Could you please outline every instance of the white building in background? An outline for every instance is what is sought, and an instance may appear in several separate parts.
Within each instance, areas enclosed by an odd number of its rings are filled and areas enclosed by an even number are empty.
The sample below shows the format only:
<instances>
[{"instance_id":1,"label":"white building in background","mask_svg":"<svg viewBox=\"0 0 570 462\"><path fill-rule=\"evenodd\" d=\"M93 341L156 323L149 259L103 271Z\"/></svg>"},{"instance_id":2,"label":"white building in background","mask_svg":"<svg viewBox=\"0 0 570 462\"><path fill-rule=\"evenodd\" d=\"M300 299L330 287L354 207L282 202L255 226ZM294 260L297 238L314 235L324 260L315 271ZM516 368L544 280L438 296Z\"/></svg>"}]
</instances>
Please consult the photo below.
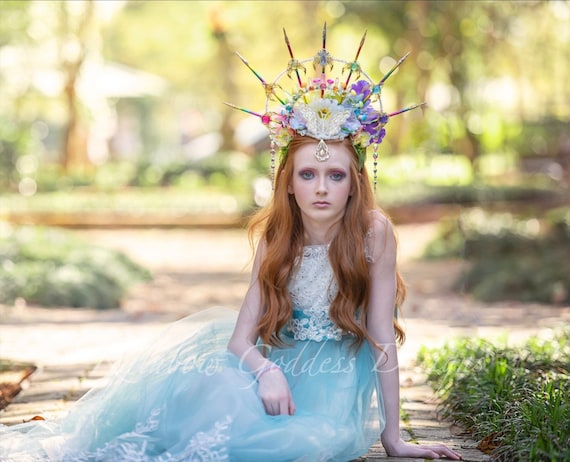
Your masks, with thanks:
<instances>
[{"instance_id":1,"label":"white building in background","mask_svg":"<svg viewBox=\"0 0 570 462\"><path fill-rule=\"evenodd\" d=\"M86 127L88 158L96 165L109 159L111 142L117 146L117 154L139 152L141 142L136 115L117 113L117 102L122 99L159 98L168 90L168 82L161 77L117 63L104 62L99 58L87 56L81 67L76 86L78 101L82 109L82 122ZM17 101L30 101L24 114L18 114L26 120L32 120L31 128L36 131L44 144L46 160L56 161L61 149L61 131L67 122L64 100L65 74L61 67L60 51L53 42L33 47L21 46L0 46L0 84L2 95L0 99L0 116L14 118L13 109ZM38 111L34 114L30 114L31 107Z\"/></svg>"},{"instance_id":2,"label":"white building in background","mask_svg":"<svg viewBox=\"0 0 570 462\"><path fill-rule=\"evenodd\" d=\"M140 122L137 114L118 112L116 103L120 100L128 98L132 99L163 96L168 86L165 80L155 75L115 63L97 63L89 61L84 64L78 86L78 94L82 102L88 109L92 118L89 123L89 131L87 147L90 160L95 164L101 164L110 158L111 149L118 157L133 158L143 150Z\"/></svg>"}]
</instances>

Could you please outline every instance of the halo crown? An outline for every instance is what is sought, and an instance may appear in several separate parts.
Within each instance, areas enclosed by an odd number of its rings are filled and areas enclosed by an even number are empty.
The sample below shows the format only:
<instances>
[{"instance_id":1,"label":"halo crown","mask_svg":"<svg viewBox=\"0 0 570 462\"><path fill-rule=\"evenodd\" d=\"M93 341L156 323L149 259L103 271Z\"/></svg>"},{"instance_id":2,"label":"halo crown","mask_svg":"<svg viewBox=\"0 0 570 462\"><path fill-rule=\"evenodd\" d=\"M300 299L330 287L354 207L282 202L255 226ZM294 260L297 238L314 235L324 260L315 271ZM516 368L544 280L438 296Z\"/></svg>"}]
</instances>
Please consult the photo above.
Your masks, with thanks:
<instances>
[{"instance_id":1,"label":"halo crown","mask_svg":"<svg viewBox=\"0 0 570 462\"><path fill-rule=\"evenodd\" d=\"M366 39L365 31L352 61L347 61L333 57L326 47L327 30L325 22L322 37L322 48L311 58L298 60L295 56L287 32L283 29L284 39L290 58L286 68L271 82L267 82L254 70L243 56L237 53L242 62L249 68L262 84L266 95L265 112L259 113L227 103L232 107L260 118L269 131L272 155L272 169L274 165L275 150L280 150L282 154L286 153L288 145L295 135L308 136L320 141L316 152L317 159L325 161L327 157L326 140L341 140L349 137L358 155L360 167L364 164L368 147L373 146L374 174L376 179L378 147L382 142L386 133L385 126L391 117L425 105L425 103L413 105L391 113L384 112L381 98L382 88L385 82L406 59L409 53L400 58L379 82L374 82L362 68L358 60ZM286 75L293 83L293 88L287 92L279 82ZM313 79L307 78L307 67L311 63L316 75ZM340 64L341 76L331 76L336 64ZM346 80L342 81L340 77L347 72ZM353 76L355 81L351 83Z\"/></svg>"}]
</instances>

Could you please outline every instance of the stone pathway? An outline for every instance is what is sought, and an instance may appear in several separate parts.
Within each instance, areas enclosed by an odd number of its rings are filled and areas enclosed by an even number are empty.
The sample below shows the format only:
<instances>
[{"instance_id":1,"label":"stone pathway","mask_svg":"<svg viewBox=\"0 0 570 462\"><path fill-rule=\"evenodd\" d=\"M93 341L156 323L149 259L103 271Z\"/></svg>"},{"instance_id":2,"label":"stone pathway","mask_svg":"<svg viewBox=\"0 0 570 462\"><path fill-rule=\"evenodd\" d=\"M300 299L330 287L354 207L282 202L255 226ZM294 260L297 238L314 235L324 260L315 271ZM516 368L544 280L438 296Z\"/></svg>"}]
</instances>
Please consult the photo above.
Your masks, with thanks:
<instances>
[{"instance_id":1,"label":"stone pathway","mask_svg":"<svg viewBox=\"0 0 570 462\"><path fill-rule=\"evenodd\" d=\"M159 333L167 323L210 306L221 305L238 309L249 282L250 252L246 235L242 230L206 231L148 229L132 231L77 231L92 242L122 250L154 272L154 281L134 289L121 310L45 309L26 306L4 307L0 315L0 357L31 362L39 366L26 388L0 416L0 423L10 425L40 415L50 419L60 414L89 389L103 384L115 360L135 351ZM437 405L431 391L413 362L420 345L434 346L459 335L503 336L516 340L570 321L570 308L528 307L506 303L489 306L473 302L467 297L450 292L451 283L464 268L464 262L422 262L414 260L435 230L431 225L399 227L401 246L400 256L402 272L408 281L409 295L403 318L408 340L400 351L403 415L402 435L406 440L421 442L443 442L458 450L466 461L485 461L487 457L476 449L476 444L447 423L437 421ZM375 445L364 460L388 459L380 445Z\"/></svg>"}]
</instances>

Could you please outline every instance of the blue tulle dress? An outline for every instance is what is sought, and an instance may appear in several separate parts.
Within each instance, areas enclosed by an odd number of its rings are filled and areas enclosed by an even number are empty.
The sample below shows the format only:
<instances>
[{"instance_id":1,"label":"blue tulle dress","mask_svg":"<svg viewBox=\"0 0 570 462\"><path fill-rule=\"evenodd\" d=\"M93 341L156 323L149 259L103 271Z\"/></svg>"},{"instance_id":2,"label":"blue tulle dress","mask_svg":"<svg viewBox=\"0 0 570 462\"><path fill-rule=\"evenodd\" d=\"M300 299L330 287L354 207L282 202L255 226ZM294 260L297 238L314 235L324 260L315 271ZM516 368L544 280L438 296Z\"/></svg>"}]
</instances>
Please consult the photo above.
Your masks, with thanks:
<instances>
[{"instance_id":1,"label":"blue tulle dress","mask_svg":"<svg viewBox=\"0 0 570 462\"><path fill-rule=\"evenodd\" d=\"M219 308L209 309L171 324L160 337L136 357L123 361L105 386L85 394L65 417L54 421L36 421L9 427L0 427L0 461L7 461L106 461L110 462L225 461L263 462L308 461L348 461L363 455L378 438L384 426L383 405L374 366L374 356L368 343L357 350L352 346L352 338L334 325L328 314L329 305L338 289L330 268L327 246L307 246L289 285L294 308L293 317L282 332L286 347L268 351L268 358L280 365L288 380L297 410L293 416L268 416L258 396L255 377L238 358L226 349L237 315L234 310Z\"/></svg>"}]
</instances>

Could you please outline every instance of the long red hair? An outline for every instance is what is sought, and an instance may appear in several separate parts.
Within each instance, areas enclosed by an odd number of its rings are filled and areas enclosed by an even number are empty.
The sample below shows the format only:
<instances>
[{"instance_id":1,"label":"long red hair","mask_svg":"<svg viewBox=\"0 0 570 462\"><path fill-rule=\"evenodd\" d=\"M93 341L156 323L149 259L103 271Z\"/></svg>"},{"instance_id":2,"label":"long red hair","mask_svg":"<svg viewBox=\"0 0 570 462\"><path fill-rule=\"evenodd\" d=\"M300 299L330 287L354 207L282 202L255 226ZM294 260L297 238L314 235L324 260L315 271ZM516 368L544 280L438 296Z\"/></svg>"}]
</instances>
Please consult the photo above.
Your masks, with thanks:
<instances>
[{"instance_id":1,"label":"long red hair","mask_svg":"<svg viewBox=\"0 0 570 462\"><path fill-rule=\"evenodd\" d=\"M306 143L315 143L313 139L299 136L293 139L276 172L273 198L270 204L254 215L249 222L249 233L251 241L256 235L265 243L265 249L258 276L262 297L263 313L258 325L259 336L265 345L278 345L282 344L279 333L292 316L292 305L288 291L288 283L294 268L294 263L302 254L304 243L303 225L300 210L293 195L287 192L293 173L293 158L299 147ZM353 154L351 166L352 190L339 231L330 244L329 257L339 290L330 307L330 317L338 327L353 334L358 347L366 338L373 344L366 327L366 317L371 283L368 262L366 258L366 237L371 227L370 211L377 208L365 165L359 171L357 155L349 139L338 141L328 141L328 143L342 143ZM395 300L395 309L400 307L404 300L406 289L401 275L397 271L397 288ZM401 344L406 337L395 316L393 322L397 341Z\"/></svg>"}]
</instances>

